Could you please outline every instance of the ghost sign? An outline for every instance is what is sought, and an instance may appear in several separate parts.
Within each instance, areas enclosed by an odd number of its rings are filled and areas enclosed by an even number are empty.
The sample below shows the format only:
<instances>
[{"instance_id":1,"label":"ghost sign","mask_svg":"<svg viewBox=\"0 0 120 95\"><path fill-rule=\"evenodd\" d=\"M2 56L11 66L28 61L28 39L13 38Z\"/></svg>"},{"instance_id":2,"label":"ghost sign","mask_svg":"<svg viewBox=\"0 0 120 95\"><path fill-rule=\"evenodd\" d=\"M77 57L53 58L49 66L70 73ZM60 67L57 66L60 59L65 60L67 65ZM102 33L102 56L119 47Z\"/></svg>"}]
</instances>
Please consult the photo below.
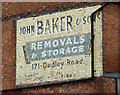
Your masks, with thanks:
<instances>
[{"instance_id":1,"label":"ghost sign","mask_svg":"<svg viewBox=\"0 0 120 95\"><path fill-rule=\"evenodd\" d=\"M92 12L93 12L101 6L99 4L98 6L94 6L83 8L75 9L67 11L50 14L40 16L36 17L25 18L23 19L17 20L17 31L16 36L17 40L16 49L16 85L27 84L39 83L43 84L59 82L69 81L74 80L87 79L92 77L92 63L91 59L92 55L91 46L91 24L90 17ZM97 13L94 19L95 19L95 23L99 25L95 28L99 31L101 31L102 16L100 11L99 13ZM99 42L103 40L101 36L97 38ZM98 49L99 51L102 49Z\"/></svg>"}]
</instances>

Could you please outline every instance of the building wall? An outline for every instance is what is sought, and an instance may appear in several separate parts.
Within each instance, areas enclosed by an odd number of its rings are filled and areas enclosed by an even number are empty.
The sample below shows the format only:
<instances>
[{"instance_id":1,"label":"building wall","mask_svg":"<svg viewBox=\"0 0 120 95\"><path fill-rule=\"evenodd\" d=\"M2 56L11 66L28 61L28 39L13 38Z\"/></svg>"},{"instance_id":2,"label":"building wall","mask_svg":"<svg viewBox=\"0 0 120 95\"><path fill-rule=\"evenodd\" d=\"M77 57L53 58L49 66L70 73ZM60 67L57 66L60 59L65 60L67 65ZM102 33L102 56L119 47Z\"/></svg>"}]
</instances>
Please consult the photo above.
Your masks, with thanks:
<instances>
[{"instance_id":1,"label":"building wall","mask_svg":"<svg viewBox=\"0 0 120 95\"><path fill-rule=\"evenodd\" d=\"M119 55L118 50L119 50L118 47L119 49L118 44L118 35L119 35L118 31L119 27L118 22L119 15L117 14L119 14L118 9L118 5L112 4L108 5L103 11L103 58L104 70L112 71L116 72L120 72L118 61L118 53Z\"/></svg>"},{"instance_id":2,"label":"building wall","mask_svg":"<svg viewBox=\"0 0 120 95\"><path fill-rule=\"evenodd\" d=\"M51 13L63 11L82 7L100 4L104 5L106 3L84 3L86 2L80 3L61 3L48 3L50 2L43 3L39 2L33 3L27 3L19 2L21 3L11 2L6 2L2 3L2 75L0 78L2 81L2 87L0 90L16 88L15 84L16 78L16 20L19 18L24 18L28 17L41 15ZM93 79L89 80L76 81L72 82L57 84L48 85L39 87L29 88L17 90L14 90L3 92L3 95L5 92L5 95L11 93L116 93L116 79L114 78L109 78L101 76L102 77L94 77ZM110 3L107 7L103 9L103 70L111 71L116 72L120 72L119 68L118 55L118 28L118 4L114 3Z\"/></svg>"}]
</instances>

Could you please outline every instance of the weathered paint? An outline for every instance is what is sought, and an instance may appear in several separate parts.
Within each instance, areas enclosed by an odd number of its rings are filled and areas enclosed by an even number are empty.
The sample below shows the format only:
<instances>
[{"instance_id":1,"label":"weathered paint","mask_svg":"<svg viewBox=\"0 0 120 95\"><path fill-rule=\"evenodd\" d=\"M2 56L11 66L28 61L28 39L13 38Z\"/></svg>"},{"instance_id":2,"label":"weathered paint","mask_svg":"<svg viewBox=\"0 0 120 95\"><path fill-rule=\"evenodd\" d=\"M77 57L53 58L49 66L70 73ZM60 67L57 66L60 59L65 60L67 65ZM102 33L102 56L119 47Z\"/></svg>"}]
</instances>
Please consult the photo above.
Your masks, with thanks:
<instances>
[{"instance_id":1,"label":"weathered paint","mask_svg":"<svg viewBox=\"0 0 120 95\"><path fill-rule=\"evenodd\" d=\"M57 58L71 56L76 55L85 54L87 55L89 51L90 43L90 37L91 37L90 33L82 35L79 36L77 35L65 37L59 38L50 39L46 40L42 40L33 42L27 42L26 44L26 48L29 60L30 61L43 60L53 58Z\"/></svg>"},{"instance_id":2,"label":"weathered paint","mask_svg":"<svg viewBox=\"0 0 120 95\"><path fill-rule=\"evenodd\" d=\"M16 85L25 84L38 83L42 83L58 81L64 81L73 80L84 79L92 77L92 73L91 54L91 43L90 35L91 31L90 16L92 12L93 12L101 6L99 5L100 6L95 6L83 8L76 9L68 11L50 14L41 16L28 18L19 20L17 22L17 35L16 56L17 54L16 63ZM60 55L56 56L46 56L43 60L40 56L37 60L31 60L32 56L36 57L36 53L40 55L39 50L36 50L37 47L35 45L37 44L33 44L33 48L34 49L30 50L31 48L30 46L32 42L37 43L40 41L46 41L51 40L51 42L55 41L55 39L58 40L61 38L71 38L73 41L73 37L80 37L83 35L85 36L84 40L85 40L84 44L81 46L85 46L84 52L82 53L69 54L65 54L64 56ZM95 19L95 28L94 32L95 36L95 43L94 41L95 47L95 53L94 51L95 57L95 62L94 60L95 66L94 65L96 71L94 75L98 76L102 75L102 15L100 11L96 16ZM55 48L51 47L50 48L52 50L63 48L65 49L81 45L69 44L72 42L68 41L69 45L60 46ZM50 49L49 47L43 48L45 51ZM41 44L40 43L38 49L42 48ZM43 51L42 49L41 52Z\"/></svg>"}]
</instances>

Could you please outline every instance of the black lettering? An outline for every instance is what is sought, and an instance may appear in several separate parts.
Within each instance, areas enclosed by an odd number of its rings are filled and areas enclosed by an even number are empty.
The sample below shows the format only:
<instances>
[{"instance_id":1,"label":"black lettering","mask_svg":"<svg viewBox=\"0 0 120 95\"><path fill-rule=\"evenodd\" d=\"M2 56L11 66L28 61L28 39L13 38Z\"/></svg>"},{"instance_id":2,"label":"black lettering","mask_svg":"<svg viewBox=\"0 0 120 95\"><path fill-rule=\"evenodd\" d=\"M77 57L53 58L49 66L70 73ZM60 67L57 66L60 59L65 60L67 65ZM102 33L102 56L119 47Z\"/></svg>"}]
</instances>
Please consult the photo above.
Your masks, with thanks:
<instances>
[{"instance_id":1,"label":"black lettering","mask_svg":"<svg viewBox=\"0 0 120 95\"><path fill-rule=\"evenodd\" d=\"M71 60L67 59L67 65L70 65L70 61Z\"/></svg>"},{"instance_id":2,"label":"black lettering","mask_svg":"<svg viewBox=\"0 0 120 95\"><path fill-rule=\"evenodd\" d=\"M34 64L34 69L38 68L37 67L37 64Z\"/></svg>"},{"instance_id":3,"label":"black lettering","mask_svg":"<svg viewBox=\"0 0 120 95\"><path fill-rule=\"evenodd\" d=\"M47 67L50 68L51 66L49 63Z\"/></svg>"},{"instance_id":4,"label":"black lettering","mask_svg":"<svg viewBox=\"0 0 120 95\"><path fill-rule=\"evenodd\" d=\"M87 23L90 23L90 20L91 16L88 16L87 19Z\"/></svg>"},{"instance_id":5,"label":"black lettering","mask_svg":"<svg viewBox=\"0 0 120 95\"><path fill-rule=\"evenodd\" d=\"M67 77L69 77L68 73L66 76Z\"/></svg>"},{"instance_id":6,"label":"black lettering","mask_svg":"<svg viewBox=\"0 0 120 95\"><path fill-rule=\"evenodd\" d=\"M83 20L83 24L87 23L86 22L85 18L87 17L85 15L82 20Z\"/></svg>"},{"instance_id":7,"label":"black lettering","mask_svg":"<svg viewBox=\"0 0 120 95\"><path fill-rule=\"evenodd\" d=\"M30 26L27 26L27 30L26 28L28 34L29 32L30 34Z\"/></svg>"},{"instance_id":8,"label":"black lettering","mask_svg":"<svg viewBox=\"0 0 120 95\"><path fill-rule=\"evenodd\" d=\"M27 28L23 27L23 31L22 31L24 35L26 33L26 29Z\"/></svg>"},{"instance_id":9,"label":"black lettering","mask_svg":"<svg viewBox=\"0 0 120 95\"><path fill-rule=\"evenodd\" d=\"M83 62L83 57L80 61L80 64L84 63Z\"/></svg>"},{"instance_id":10,"label":"black lettering","mask_svg":"<svg viewBox=\"0 0 120 95\"><path fill-rule=\"evenodd\" d=\"M80 20L78 19L76 19L76 25L79 25L80 24Z\"/></svg>"},{"instance_id":11,"label":"black lettering","mask_svg":"<svg viewBox=\"0 0 120 95\"><path fill-rule=\"evenodd\" d=\"M28 26L20 28L19 35L24 34L30 34L34 33L34 25L32 26Z\"/></svg>"},{"instance_id":12,"label":"black lettering","mask_svg":"<svg viewBox=\"0 0 120 95\"><path fill-rule=\"evenodd\" d=\"M97 17L100 21L100 12L98 12Z\"/></svg>"},{"instance_id":13,"label":"black lettering","mask_svg":"<svg viewBox=\"0 0 120 95\"><path fill-rule=\"evenodd\" d=\"M75 63L76 64L78 64L79 63L77 59Z\"/></svg>"},{"instance_id":14,"label":"black lettering","mask_svg":"<svg viewBox=\"0 0 120 95\"><path fill-rule=\"evenodd\" d=\"M23 29L21 28L20 27L19 34L20 35L22 33Z\"/></svg>"},{"instance_id":15,"label":"black lettering","mask_svg":"<svg viewBox=\"0 0 120 95\"><path fill-rule=\"evenodd\" d=\"M46 24L45 31L45 33L47 29L48 33L50 33L50 25L49 20L46 20Z\"/></svg>"},{"instance_id":16,"label":"black lettering","mask_svg":"<svg viewBox=\"0 0 120 95\"><path fill-rule=\"evenodd\" d=\"M57 18L54 22L54 18L52 18L52 26L53 30L52 28L54 34L55 30L54 32L55 28L57 33L58 31L58 29L57 22L59 18Z\"/></svg>"},{"instance_id":17,"label":"black lettering","mask_svg":"<svg viewBox=\"0 0 120 95\"><path fill-rule=\"evenodd\" d=\"M72 59L71 64L74 64L74 61Z\"/></svg>"},{"instance_id":18,"label":"black lettering","mask_svg":"<svg viewBox=\"0 0 120 95\"><path fill-rule=\"evenodd\" d=\"M32 71L33 69L33 63L32 65Z\"/></svg>"},{"instance_id":19,"label":"black lettering","mask_svg":"<svg viewBox=\"0 0 120 95\"><path fill-rule=\"evenodd\" d=\"M72 16L67 16L67 31L69 26L69 30L73 29L72 26L71 21L72 23Z\"/></svg>"},{"instance_id":20,"label":"black lettering","mask_svg":"<svg viewBox=\"0 0 120 95\"><path fill-rule=\"evenodd\" d=\"M43 63L43 68L46 68L47 66L46 62Z\"/></svg>"},{"instance_id":21,"label":"black lettering","mask_svg":"<svg viewBox=\"0 0 120 95\"><path fill-rule=\"evenodd\" d=\"M63 24L62 20L66 17L62 17L60 18L61 22L61 31L64 31L63 27L62 23Z\"/></svg>"},{"instance_id":22,"label":"black lettering","mask_svg":"<svg viewBox=\"0 0 120 95\"><path fill-rule=\"evenodd\" d=\"M38 35L43 33L43 22L41 21L37 21L37 33Z\"/></svg>"},{"instance_id":23,"label":"black lettering","mask_svg":"<svg viewBox=\"0 0 120 95\"><path fill-rule=\"evenodd\" d=\"M72 77L72 74L70 74L70 77Z\"/></svg>"},{"instance_id":24,"label":"black lettering","mask_svg":"<svg viewBox=\"0 0 120 95\"><path fill-rule=\"evenodd\" d=\"M43 80L43 76L41 77L39 77L39 81L42 81Z\"/></svg>"},{"instance_id":25,"label":"black lettering","mask_svg":"<svg viewBox=\"0 0 120 95\"><path fill-rule=\"evenodd\" d=\"M35 33L34 32L34 26L35 25L31 26L31 34Z\"/></svg>"}]
</instances>

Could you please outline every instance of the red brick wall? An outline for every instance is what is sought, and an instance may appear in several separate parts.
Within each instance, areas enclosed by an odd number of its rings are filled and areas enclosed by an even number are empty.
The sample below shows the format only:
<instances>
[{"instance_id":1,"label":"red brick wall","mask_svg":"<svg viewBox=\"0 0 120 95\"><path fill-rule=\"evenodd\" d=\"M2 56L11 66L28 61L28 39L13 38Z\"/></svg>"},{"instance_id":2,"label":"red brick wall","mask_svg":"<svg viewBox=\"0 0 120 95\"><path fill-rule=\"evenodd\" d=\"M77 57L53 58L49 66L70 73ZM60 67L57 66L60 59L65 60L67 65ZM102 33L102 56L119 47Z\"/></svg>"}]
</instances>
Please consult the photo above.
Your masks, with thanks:
<instances>
[{"instance_id":1,"label":"red brick wall","mask_svg":"<svg viewBox=\"0 0 120 95\"><path fill-rule=\"evenodd\" d=\"M41 15L58 11L62 11L71 9L76 8L84 7L85 6L89 6L97 4L106 4L104 3L46 3L48 2L44 3L15 3L11 2L13 3L2 3L2 19L3 17L2 26L2 74L3 78L2 79L2 89L8 89L15 88L16 72L15 74L16 66L16 19L19 18L23 18L37 15ZM14 90L6 92L3 92L3 94L10 93L36 93L104 93L102 92L111 93L116 93L116 80L115 78L97 77L98 78L93 78L93 80L87 80L71 82L67 83L57 84L46 86L31 88L18 90ZM109 5L103 10L103 64L104 70L114 71L117 72L119 71L118 64L118 5L113 3Z\"/></svg>"},{"instance_id":2,"label":"red brick wall","mask_svg":"<svg viewBox=\"0 0 120 95\"><path fill-rule=\"evenodd\" d=\"M119 64L118 62L119 66L118 68L120 68L120 26L119 28L120 24L120 19L118 19L118 40L119 38L118 43L118 60ZM120 18L120 4L118 7L118 18ZM120 72L120 71L119 70L119 72Z\"/></svg>"},{"instance_id":3,"label":"red brick wall","mask_svg":"<svg viewBox=\"0 0 120 95\"><path fill-rule=\"evenodd\" d=\"M119 28L118 23L118 5L116 4L111 4L107 6L103 11L103 58L104 70L106 70L116 72L120 72L118 58L118 53L119 55L118 50L118 26Z\"/></svg>"},{"instance_id":4,"label":"red brick wall","mask_svg":"<svg viewBox=\"0 0 120 95\"><path fill-rule=\"evenodd\" d=\"M24 93L26 95L26 94L41 93L116 93L116 79L112 78L95 78L92 80L88 80L73 82L66 83L62 84L58 84L46 86L41 87L29 88L25 89L15 90L4 92L3 91L3 95L10 95L11 92L11 95L13 95L14 92L14 94L17 93L23 94Z\"/></svg>"}]
</instances>

